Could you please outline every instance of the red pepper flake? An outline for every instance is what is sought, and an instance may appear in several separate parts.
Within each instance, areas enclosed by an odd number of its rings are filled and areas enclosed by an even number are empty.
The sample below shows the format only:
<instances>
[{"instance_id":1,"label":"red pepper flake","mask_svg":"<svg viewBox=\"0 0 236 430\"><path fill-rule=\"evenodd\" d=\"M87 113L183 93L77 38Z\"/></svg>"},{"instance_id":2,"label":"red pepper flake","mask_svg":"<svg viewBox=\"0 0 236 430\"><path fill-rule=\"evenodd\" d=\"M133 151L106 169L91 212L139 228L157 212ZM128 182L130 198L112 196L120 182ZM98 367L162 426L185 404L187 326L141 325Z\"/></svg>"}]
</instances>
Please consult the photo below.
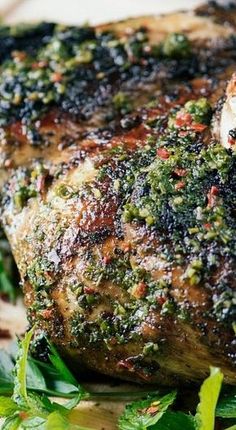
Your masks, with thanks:
<instances>
[{"instance_id":1,"label":"red pepper flake","mask_svg":"<svg viewBox=\"0 0 236 430\"><path fill-rule=\"evenodd\" d=\"M124 360L120 360L118 363L118 367L122 368L131 372L135 372L138 376L146 381L148 381L150 377L150 375L144 372L146 371L140 369L137 369L137 368L133 362L132 362L128 359Z\"/></svg>"},{"instance_id":2,"label":"red pepper flake","mask_svg":"<svg viewBox=\"0 0 236 430\"><path fill-rule=\"evenodd\" d=\"M46 61L40 60L42 61L35 62L33 63L31 67L33 68L31 69L40 69L44 68L48 66L48 63Z\"/></svg>"},{"instance_id":3,"label":"red pepper flake","mask_svg":"<svg viewBox=\"0 0 236 430\"><path fill-rule=\"evenodd\" d=\"M203 223L204 228L208 229L207 230L211 229L212 225L209 223L205 223L204 225Z\"/></svg>"},{"instance_id":4,"label":"red pepper flake","mask_svg":"<svg viewBox=\"0 0 236 430\"><path fill-rule=\"evenodd\" d=\"M205 130L208 126L204 124L198 123L192 123L191 125L191 129L197 132L201 132Z\"/></svg>"},{"instance_id":5,"label":"red pepper flake","mask_svg":"<svg viewBox=\"0 0 236 430\"><path fill-rule=\"evenodd\" d=\"M175 123L177 127L189 126L192 122L192 115L189 113L182 112L178 112L177 114Z\"/></svg>"},{"instance_id":6,"label":"red pepper flake","mask_svg":"<svg viewBox=\"0 0 236 430\"><path fill-rule=\"evenodd\" d=\"M207 127L207 125L193 122L193 118L191 114L183 111L179 111L181 112L178 112L176 117L175 124L178 127L188 127L192 130L196 132L200 132L204 131ZM184 131L183 134L181 134L182 137L186 136L186 131ZM180 135L181 131L179 134Z\"/></svg>"},{"instance_id":7,"label":"red pepper flake","mask_svg":"<svg viewBox=\"0 0 236 430\"><path fill-rule=\"evenodd\" d=\"M84 288L84 293L90 295L91 295L95 294L95 290L93 288L86 286Z\"/></svg>"},{"instance_id":8,"label":"red pepper flake","mask_svg":"<svg viewBox=\"0 0 236 430\"><path fill-rule=\"evenodd\" d=\"M146 296L148 286L143 282L142 281L137 284L137 285L133 287L132 292L132 297L133 295L136 299L140 299Z\"/></svg>"},{"instance_id":9,"label":"red pepper flake","mask_svg":"<svg viewBox=\"0 0 236 430\"><path fill-rule=\"evenodd\" d=\"M62 78L63 77L61 73L55 72L53 73L52 73L51 77L51 81L55 83L57 82L61 82Z\"/></svg>"},{"instance_id":10,"label":"red pepper flake","mask_svg":"<svg viewBox=\"0 0 236 430\"><path fill-rule=\"evenodd\" d=\"M160 303L161 307L166 301L167 300L166 297L160 296L156 298L156 299L159 305Z\"/></svg>"},{"instance_id":11,"label":"red pepper flake","mask_svg":"<svg viewBox=\"0 0 236 430\"><path fill-rule=\"evenodd\" d=\"M175 190L179 190L185 188L185 184L186 186L185 182L181 181L180 181L176 183L175 186Z\"/></svg>"},{"instance_id":12,"label":"red pepper flake","mask_svg":"<svg viewBox=\"0 0 236 430\"><path fill-rule=\"evenodd\" d=\"M118 363L118 367L126 369L130 371L134 371L134 366L130 361L126 360L120 360Z\"/></svg>"},{"instance_id":13,"label":"red pepper flake","mask_svg":"<svg viewBox=\"0 0 236 430\"><path fill-rule=\"evenodd\" d=\"M188 173L186 169L182 168L176 168L174 171L175 174L180 177L185 177L187 174Z\"/></svg>"},{"instance_id":14,"label":"red pepper flake","mask_svg":"<svg viewBox=\"0 0 236 430\"><path fill-rule=\"evenodd\" d=\"M179 136L181 137L185 137L190 133L186 130L180 130L179 132Z\"/></svg>"},{"instance_id":15,"label":"red pepper flake","mask_svg":"<svg viewBox=\"0 0 236 430\"><path fill-rule=\"evenodd\" d=\"M156 154L157 152L157 156L164 160L167 160L170 156L170 155L169 151L165 148L158 148Z\"/></svg>"},{"instance_id":16,"label":"red pepper flake","mask_svg":"<svg viewBox=\"0 0 236 430\"><path fill-rule=\"evenodd\" d=\"M46 309L41 312L41 316L45 319L48 320L52 317L53 311L52 309Z\"/></svg>"},{"instance_id":17,"label":"red pepper flake","mask_svg":"<svg viewBox=\"0 0 236 430\"><path fill-rule=\"evenodd\" d=\"M20 416L21 420L24 420L28 419L28 414L24 411L20 411L19 414L19 418Z\"/></svg>"},{"instance_id":18,"label":"red pepper flake","mask_svg":"<svg viewBox=\"0 0 236 430\"><path fill-rule=\"evenodd\" d=\"M132 248L131 244L130 243L127 243L123 244L123 252L126 253L130 252Z\"/></svg>"},{"instance_id":19,"label":"red pepper flake","mask_svg":"<svg viewBox=\"0 0 236 430\"><path fill-rule=\"evenodd\" d=\"M150 415L154 415L159 411L159 407L158 405L156 406L152 405L148 408L147 408L145 412Z\"/></svg>"},{"instance_id":20,"label":"red pepper flake","mask_svg":"<svg viewBox=\"0 0 236 430\"><path fill-rule=\"evenodd\" d=\"M219 188L215 186L212 186L210 192L212 195L217 196L219 193Z\"/></svg>"},{"instance_id":21,"label":"red pepper flake","mask_svg":"<svg viewBox=\"0 0 236 430\"><path fill-rule=\"evenodd\" d=\"M228 142L231 146L236 144L236 139L232 138L234 137L229 136L228 138Z\"/></svg>"},{"instance_id":22,"label":"red pepper flake","mask_svg":"<svg viewBox=\"0 0 236 430\"><path fill-rule=\"evenodd\" d=\"M111 256L107 255L108 256L104 256L103 259L103 263L106 265L108 265L112 260Z\"/></svg>"},{"instance_id":23,"label":"red pepper flake","mask_svg":"<svg viewBox=\"0 0 236 430\"><path fill-rule=\"evenodd\" d=\"M218 196L219 192L219 191L218 187L214 186L213 185L207 195L208 201L208 206L212 208L213 207L215 206L216 202L216 197Z\"/></svg>"},{"instance_id":24,"label":"red pepper flake","mask_svg":"<svg viewBox=\"0 0 236 430\"><path fill-rule=\"evenodd\" d=\"M8 158L8 159L5 160L4 165L5 168L9 168L13 167L13 160Z\"/></svg>"},{"instance_id":25,"label":"red pepper flake","mask_svg":"<svg viewBox=\"0 0 236 430\"><path fill-rule=\"evenodd\" d=\"M37 179L36 184L36 188L39 193L43 192L43 191L45 187L45 179L46 179L44 175L40 175Z\"/></svg>"},{"instance_id":26,"label":"red pepper flake","mask_svg":"<svg viewBox=\"0 0 236 430\"><path fill-rule=\"evenodd\" d=\"M12 55L12 57L18 61L22 61L26 59L27 55L25 51L13 51L11 55Z\"/></svg>"}]
</instances>

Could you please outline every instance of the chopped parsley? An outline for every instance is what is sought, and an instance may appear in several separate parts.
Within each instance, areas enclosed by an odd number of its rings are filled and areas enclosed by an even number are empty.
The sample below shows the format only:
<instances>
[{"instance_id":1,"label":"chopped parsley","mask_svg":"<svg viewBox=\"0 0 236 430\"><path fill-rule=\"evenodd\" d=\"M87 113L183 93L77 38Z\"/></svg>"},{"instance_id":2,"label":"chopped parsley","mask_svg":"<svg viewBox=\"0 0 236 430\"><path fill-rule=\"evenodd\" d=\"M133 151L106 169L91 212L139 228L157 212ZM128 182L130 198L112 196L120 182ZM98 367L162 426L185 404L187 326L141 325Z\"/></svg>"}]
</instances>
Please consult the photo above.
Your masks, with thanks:
<instances>
[{"instance_id":1,"label":"chopped parsley","mask_svg":"<svg viewBox=\"0 0 236 430\"><path fill-rule=\"evenodd\" d=\"M163 54L167 57L176 58L181 58L188 57L191 53L191 45L189 40L187 36L181 33L170 33L166 38L164 42L163 41L162 50Z\"/></svg>"}]
</instances>

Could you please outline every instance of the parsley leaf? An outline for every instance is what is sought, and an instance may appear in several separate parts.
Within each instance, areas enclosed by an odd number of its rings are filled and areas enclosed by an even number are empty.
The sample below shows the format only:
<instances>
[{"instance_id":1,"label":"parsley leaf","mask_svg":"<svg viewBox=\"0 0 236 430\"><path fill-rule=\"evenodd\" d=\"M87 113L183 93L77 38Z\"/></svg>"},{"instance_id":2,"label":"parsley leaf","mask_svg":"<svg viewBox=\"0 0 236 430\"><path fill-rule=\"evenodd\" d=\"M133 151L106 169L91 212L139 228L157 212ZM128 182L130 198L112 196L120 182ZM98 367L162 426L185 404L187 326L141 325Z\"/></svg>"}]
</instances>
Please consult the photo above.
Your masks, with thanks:
<instances>
[{"instance_id":1,"label":"parsley leaf","mask_svg":"<svg viewBox=\"0 0 236 430\"><path fill-rule=\"evenodd\" d=\"M217 417L226 418L236 418L236 388L234 387L229 387L225 388L218 402L216 409L216 415Z\"/></svg>"},{"instance_id":2,"label":"parsley leaf","mask_svg":"<svg viewBox=\"0 0 236 430\"><path fill-rule=\"evenodd\" d=\"M13 376L12 372L14 367L14 364L11 357L6 351L2 350L0 350L0 394L3 395L12 393L13 387Z\"/></svg>"},{"instance_id":3,"label":"parsley leaf","mask_svg":"<svg viewBox=\"0 0 236 430\"><path fill-rule=\"evenodd\" d=\"M53 413L49 415L45 426L43 430L88 430L92 430L94 429L85 428L78 425L72 424L70 424L66 418L57 412L53 412Z\"/></svg>"},{"instance_id":4,"label":"parsley leaf","mask_svg":"<svg viewBox=\"0 0 236 430\"><path fill-rule=\"evenodd\" d=\"M28 355L30 343L35 329L31 329L19 344L19 348L16 359L5 352L0 351L0 393L7 394L13 392L12 399L5 397L0 397L0 417L6 418L1 430L48 430L52 428L56 430L94 430L75 425L70 422L70 411L75 408L81 399L90 399L103 393L87 393L79 384L58 353L54 346L49 344L50 350L49 358L51 363L39 362ZM222 395L217 405L218 398L221 387L223 376L219 369L211 367L211 374L202 384L199 395L200 399L196 416L177 411L167 409L174 403L176 396L176 391L164 395L154 391L147 399L134 402L126 406L125 411L119 419L119 430L214 430L215 415L224 418L235 418L236 410L236 390L232 387L225 387ZM59 396L71 399L63 405L51 401L48 396ZM236 430L234 422L230 419L228 425L232 424L227 430ZM121 393L105 393L106 397L116 397ZM14 379L11 373L14 367ZM142 392L136 395L143 396Z\"/></svg>"},{"instance_id":5,"label":"parsley leaf","mask_svg":"<svg viewBox=\"0 0 236 430\"><path fill-rule=\"evenodd\" d=\"M28 398L26 384L26 377L27 361L30 342L32 338L34 330L32 328L25 336L23 340L21 341L17 359L16 362L15 370L14 387L13 398L16 404L26 407L28 402Z\"/></svg>"},{"instance_id":6,"label":"parsley leaf","mask_svg":"<svg viewBox=\"0 0 236 430\"><path fill-rule=\"evenodd\" d=\"M10 416L7 418L2 426L1 430L18 430L20 427L21 421L22 421L19 415L12 415L14 416Z\"/></svg>"},{"instance_id":7,"label":"parsley leaf","mask_svg":"<svg viewBox=\"0 0 236 430\"><path fill-rule=\"evenodd\" d=\"M174 391L162 397L156 393L156 396L149 397L148 399L135 402L126 406L124 413L121 416L119 420L119 430L145 430L149 427L154 425L160 420L164 413L167 409L174 401L176 397L176 392Z\"/></svg>"},{"instance_id":8,"label":"parsley leaf","mask_svg":"<svg viewBox=\"0 0 236 430\"><path fill-rule=\"evenodd\" d=\"M65 430L69 429L69 423L67 419L62 415L56 411L52 413L48 416L48 417L45 428L47 430L55 429L56 430Z\"/></svg>"},{"instance_id":9,"label":"parsley leaf","mask_svg":"<svg viewBox=\"0 0 236 430\"><path fill-rule=\"evenodd\" d=\"M200 402L197 408L196 420L198 424L198 430L214 430L215 420L215 411L223 379L223 375L220 370L221 369L215 368L211 368L210 375L203 383L201 387L199 395L200 399Z\"/></svg>"},{"instance_id":10,"label":"parsley leaf","mask_svg":"<svg viewBox=\"0 0 236 430\"><path fill-rule=\"evenodd\" d=\"M17 410L17 407L15 403L11 398L5 397L0 397L0 417L5 417L13 413Z\"/></svg>"},{"instance_id":11,"label":"parsley leaf","mask_svg":"<svg viewBox=\"0 0 236 430\"><path fill-rule=\"evenodd\" d=\"M28 391L34 391L57 397L74 398L74 395L79 392L85 396L88 395L73 377L73 384L66 379L69 371L64 372L65 366L64 361L59 370L51 363L46 363L36 360L29 356L28 355L27 364L27 374L26 383ZM11 349L12 355L4 350L0 350L0 395L9 395L13 393L14 385L13 369L14 369L16 358L19 353L18 349L15 346ZM62 360L59 357L56 361ZM55 356L55 347L53 350ZM69 379L71 382L71 373Z\"/></svg>"},{"instance_id":12,"label":"parsley leaf","mask_svg":"<svg viewBox=\"0 0 236 430\"><path fill-rule=\"evenodd\" d=\"M236 392L235 388L229 388L225 389L217 405L217 403L221 388L223 379L223 375L219 368L211 368L210 375L202 384L199 395L200 401L197 407L197 412L195 416L179 411L171 411L166 409L174 402L176 394L175 392L169 394L163 397L157 395L141 401L132 403L131 405L126 406L125 410L119 420L119 430L145 430L149 428L153 430L214 430L215 426L215 416L226 418L236 418ZM234 425L227 430L236 430ZM154 406L158 406L157 410Z\"/></svg>"},{"instance_id":13,"label":"parsley leaf","mask_svg":"<svg viewBox=\"0 0 236 430\"><path fill-rule=\"evenodd\" d=\"M40 369L34 361L28 357L27 364L27 376L26 381L27 385L27 389L30 387L36 387L42 391L47 389L45 379Z\"/></svg>"},{"instance_id":14,"label":"parsley leaf","mask_svg":"<svg viewBox=\"0 0 236 430\"><path fill-rule=\"evenodd\" d=\"M67 381L76 388L78 388L78 383L74 376L72 374L61 358L56 349L51 343L50 346L50 352L49 357L51 362L58 371L64 378Z\"/></svg>"},{"instance_id":15,"label":"parsley leaf","mask_svg":"<svg viewBox=\"0 0 236 430\"><path fill-rule=\"evenodd\" d=\"M30 344L34 332L34 328L27 333L19 345L19 349L14 370L14 387L12 399L2 397L0 408L0 416L7 417L2 428L12 430L17 429L22 430L31 429L46 430L50 428L61 430L70 429L69 414L70 409L74 408L80 401L84 391L80 390L80 387L54 348L52 348L51 361L55 364L55 368L65 375L69 380L77 385L77 391L72 400L64 406L51 401L44 395L39 395L33 392L28 392L27 386L27 369L30 369L31 374L31 378L28 378L33 384L38 382L44 388L45 384L41 373L33 361L29 367L28 356ZM50 427L51 420L54 424L53 427ZM11 363L7 362L11 369Z\"/></svg>"},{"instance_id":16,"label":"parsley leaf","mask_svg":"<svg viewBox=\"0 0 236 430\"><path fill-rule=\"evenodd\" d=\"M26 419L22 422L21 423L20 428L26 430L31 430L29 429L35 430L33 429L40 430L45 430L45 419L40 417L35 417L27 419Z\"/></svg>"},{"instance_id":17,"label":"parsley leaf","mask_svg":"<svg viewBox=\"0 0 236 430\"><path fill-rule=\"evenodd\" d=\"M167 411L163 416L158 422L158 423L151 428L151 430L196 430L194 417L192 415L188 415L182 412L175 412Z\"/></svg>"}]
</instances>

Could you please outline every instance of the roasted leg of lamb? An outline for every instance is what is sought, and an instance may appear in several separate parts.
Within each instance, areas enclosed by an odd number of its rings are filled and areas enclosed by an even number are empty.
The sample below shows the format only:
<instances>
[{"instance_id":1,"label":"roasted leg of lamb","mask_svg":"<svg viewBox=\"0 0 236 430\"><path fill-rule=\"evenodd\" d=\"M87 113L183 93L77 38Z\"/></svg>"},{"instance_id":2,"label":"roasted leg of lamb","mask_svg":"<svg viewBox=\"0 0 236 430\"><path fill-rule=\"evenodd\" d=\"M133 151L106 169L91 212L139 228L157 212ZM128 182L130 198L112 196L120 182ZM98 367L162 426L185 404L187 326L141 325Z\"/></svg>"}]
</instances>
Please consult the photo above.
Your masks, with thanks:
<instances>
[{"instance_id":1,"label":"roasted leg of lamb","mask_svg":"<svg viewBox=\"0 0 236 430\"><path fill-rule=\"evenodd\" d=\"M179 383L202 380L208 373L210 365L219 366L224 373L226 383L236 384L236 78L236 6L221 7L212 2L196 10L157 17L143 17L93 28L88 26L78 28L46 23L30 26L2 27L0 31L0 112L1 220L20 273L30 325L37 325L36 334L46 333L72 366L79 371L92 370L128 380L175 385Z\"/></svg>"}]
</instances>

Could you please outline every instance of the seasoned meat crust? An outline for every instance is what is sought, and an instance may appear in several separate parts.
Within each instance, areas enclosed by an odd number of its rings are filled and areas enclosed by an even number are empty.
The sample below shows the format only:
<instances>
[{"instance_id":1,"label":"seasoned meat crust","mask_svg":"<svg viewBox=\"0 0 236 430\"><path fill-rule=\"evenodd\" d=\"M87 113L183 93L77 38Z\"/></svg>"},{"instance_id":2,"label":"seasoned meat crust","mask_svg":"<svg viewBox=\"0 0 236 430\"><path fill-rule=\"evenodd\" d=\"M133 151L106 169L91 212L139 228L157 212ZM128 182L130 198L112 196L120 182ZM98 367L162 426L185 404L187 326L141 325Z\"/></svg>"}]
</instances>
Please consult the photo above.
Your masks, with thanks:
<instances>
[{"instance_id":1,"label":"seasoned meat crust","mask_svg":"<svg viewBox=\"0 0 236 430\"><path fill-rule=\"evenodd\" d=\"M143 17L96 27L77 28L47 23L26 27L2 28L0 32L0 115L1 219L20 272L30 324L37 324L38 333L46 332L77 371L92 370L128 380L175 385L180 382L200 381L207 375L210 364L221 367L227 383L236 384L236 217L236 124L234 104L236 89L235 65L236 61L236 7L230 6L223 8L212 2L192 12L184 12L158 17Z\"/></svg>"}]
</instances>

